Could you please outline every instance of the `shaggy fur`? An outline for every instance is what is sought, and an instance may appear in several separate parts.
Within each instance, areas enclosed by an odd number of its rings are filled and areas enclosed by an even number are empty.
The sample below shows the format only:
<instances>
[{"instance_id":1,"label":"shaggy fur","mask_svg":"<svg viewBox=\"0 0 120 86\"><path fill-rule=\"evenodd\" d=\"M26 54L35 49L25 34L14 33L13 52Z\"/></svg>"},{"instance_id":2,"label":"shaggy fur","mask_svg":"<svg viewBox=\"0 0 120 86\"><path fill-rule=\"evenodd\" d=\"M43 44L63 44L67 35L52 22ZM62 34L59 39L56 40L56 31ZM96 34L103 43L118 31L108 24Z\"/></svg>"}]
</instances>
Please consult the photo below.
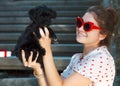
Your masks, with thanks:
<instances>
[{"instance_id":1,"label":"shaggy fur","mask_svg":"<svg viewBox=\"0 0 120 86\"><path fill-rule=\"evenodd\" d=\"M21 52L22 48L25 52L26 58L27 60L30 54L30 51L33 51L33 58L34 60L38 51L39 53L39 57L37 61L38 62L40 62L43 68L42 57L44 54L45 56L45 49L40 46L38 40L41 37L39 33L39 28L42 28L44 31L43 27L46 26L48 29L50 34L49 37L54 41L52 42L56 42L57 40L57 38L55 34L51 28L48 26L51 25L51 20L52 18L56 18L56 11L53 10L45 6L39 6L34 8L30 10L29 11L29 16L32 21L32 23L27 26L25 30L21 35L17 41L17 44L16 44L14 52L17 57L22 61L21 54Z\"/></svg>"}]
</instances>

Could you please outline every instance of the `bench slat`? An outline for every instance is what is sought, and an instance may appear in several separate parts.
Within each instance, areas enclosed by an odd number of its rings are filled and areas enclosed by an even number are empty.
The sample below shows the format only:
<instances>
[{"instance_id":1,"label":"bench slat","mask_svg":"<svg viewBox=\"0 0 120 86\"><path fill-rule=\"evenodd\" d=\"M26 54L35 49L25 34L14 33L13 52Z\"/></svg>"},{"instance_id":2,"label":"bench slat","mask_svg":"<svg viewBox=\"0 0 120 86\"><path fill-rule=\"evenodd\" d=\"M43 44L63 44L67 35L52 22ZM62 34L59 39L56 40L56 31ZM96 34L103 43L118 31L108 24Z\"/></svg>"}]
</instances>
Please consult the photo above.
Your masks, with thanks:
<instances>
[{"instance_id":1,"label":"bench slat","mask_svg":"<svg viewBox=\"0 0 120 86\"><path fill-rule=\"evenodd\" d=\"M28 17L28 11L24 11L20 10L22 11L0 11L0 17ZM67 10L69 11L56 11L57 13L57 17L71 17L76 16L74 17L78 16L78 13L81 17L82 16L84 12L82 11L73 11Z\"/></svg>"},{"instance_id":2,"label":"bench slat","mask_svg":"<svg viewBox=\"0 0 120 86\"><path fill-rule=\"evenodd\" d=\"M27 24L31 22L29 18L27 17L3 17L1 18L0 19L0 24ZM70 17L58 17L52 21L54 25L55 24L75 24L75 18L77 17L68 18Z\"/></svg>"},{"instance_id":3,"label":"bench slat","mask_svg":"<svg viewBox=\"0 0 120 86\"><path fill-rule=\"evenodd\" d=\"M20 10L26 11L30 10L30 9L35 7L37 5L33 6L21 6L23 5L18 6L10 5L11 6L8 5L6 6L0 6L0 11L16 11L14 10L18 11L22 11ZM73 4L72 8L70 4L70 6L65 5L63 6L56 6L52 5L54 6L50 6L51 8L57 11L58 9L59 11L63 10L64 7L64 11L70 10L73 11L78 11L79 10L84 11L89 7L87 6L83 6L78 8L78 6L74 6Z\"/></svg>"},{"instance_id":4,"label":"bench slat","mask_svg":"<svg viewBox=\"0 0 120 86\"><path fill-rule=\"evenodd\" d=\"M67 33L58 33L56 34L58 41L58 43L61 44L74 44L78 43L76 42L76 38L74 37L76 37L75 33L65 34ZM0 35L0 39L1 43L0 44L2 43L6 44L4 43L14 43L15 44L16 43L18 39L21 34L22 33L1 33Z\"/></svg>"},{"instance_id":5,"label":"bench slat","mask_svg":"<svg viewBox=\"0 0 120 86\"><path fill-rule=\"evenodd\" d=\"M52 49L54 57L55 56L71 56L75 53L77 53L82 52L83 48L84 47L80 44L52 44ZM0 44L0 48L5 49L9 51L13 51L15 46L15 44L9 44L11 43L7 44Z\"/></svg>"},{"instance_id":6,"label":"bench slat","mask_svg":"<svg viewBox=\"0 0 120 86\"><path fill-rule=\"evenodd\" d=\"M13 56L14 57L10 56L12 57L3 58L5 57L0 57L0 70L32 70L29 68L24 67L20 60L17 58ZM66 68L65 67L69 64L70 58L71 57L62 57L62 60L61 57L54 57L55 63L58 70L62 70Z\"/></svg>"},{"instance_id":7,"label":"bench slat","mask_svg":"<svg viewBox=\"0 0 120 86\"><path fill-rule=\"evenodd\" d=\"M9 32L14 33L12 32L20 33L24 31L28 24L22 24L18 25L20 24L14 24L16 25L12 24L3 25L5 24L2 25L1 23L0 28L0 32L3 33L7 32L11 33ZM53 25L53 24L50 26L53 30L54 31L57 33L75 33L75 29L76 31L75 26L75 25L61 24Z\"/></svg>"},{"instance_id":8,"label":"bench slat","mask_svg":"<svg viewBox=\"0 0 120 86\"><path fill-rule=\"evenodd\" d=\"M50 5L56 5L54 4L59 5L71 5L71 4L75 5L79 5L79 4L83 5L83 4L87 6L87 5L91 5L89 3L94 4L98 4L100 0L77 0L77 4L74 0L65 1L65 0L56 1L56 0L49 1L49 0L42 1L44 0L36 0L32 1L34 0L24 1L26 0L18 1L10 1L10 0L6 2L1 0L0 6L1 5L6 5L4 4L11 5L18 5L16 6L21 5L28 5L26 6L33 5L45 4ZM87 1L88 3L86 3Z\"/></svg>"}]
</instances>

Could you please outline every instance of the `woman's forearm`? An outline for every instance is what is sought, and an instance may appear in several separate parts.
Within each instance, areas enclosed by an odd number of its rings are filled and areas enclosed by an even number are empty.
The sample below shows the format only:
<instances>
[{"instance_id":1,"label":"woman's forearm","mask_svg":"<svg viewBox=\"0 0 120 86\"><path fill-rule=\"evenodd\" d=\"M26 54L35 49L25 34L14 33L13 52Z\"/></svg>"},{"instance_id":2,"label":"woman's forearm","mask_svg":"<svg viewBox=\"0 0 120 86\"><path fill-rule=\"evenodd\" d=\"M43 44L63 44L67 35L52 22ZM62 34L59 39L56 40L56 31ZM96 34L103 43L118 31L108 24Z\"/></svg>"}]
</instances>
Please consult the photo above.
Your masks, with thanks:
<instances>
[{"instance_id":1,"label":"woman's forearm","mask_svg":"<svg viewBox=\"0 0 120 86\"><path fill-rule=\"evenodd\" d=\"M39 86L48 86L47 81L46 83L46 78L45 77L41 77L43 78L37 79L38 83Z\"/></svg>"},{"instance_id":2,"label":"woman's forearm","mask_svg":"<svg viewBox=\"0 0 120 86\"><path fill-rule=\"evenodd\" d=\"M37 69L36 71L35 69L33 73L36 78L38 82L38 85L41 86L48 86L48 84L45 76L42 70L42 73L41 70Z\"/></svg>"},{"instance_id":3,"label":"woman's forearm","mask_svg":"<svg viewBox=\"0 0 120 86\"><path fill-rule=\"evenodd\" d=\"M51 48L47 48L46 53L46 54L43 58L44 65L45 69L46 77L49 84L49 86L62 86L62 80L56 68L53 57L52 53Z\"/></svg>"},{"instance_id":4,"label":"woman's forearm","mask_svg":"<svg viewBox=\"0 0 120 86\"><path fill-rule=\"evenodd\" d=\"M49 86L62 86L62 80L58 73L58 72L55 65L52 53L51 46L51 39L49 37L49 31L45 26L44 31L41 29L40 28L40 33L41 37L39 41L40 45L44 48L46 52L44 56L43 55L43 60L45 72L46 78L48 82Z\"/></svg>"}]
</instances>

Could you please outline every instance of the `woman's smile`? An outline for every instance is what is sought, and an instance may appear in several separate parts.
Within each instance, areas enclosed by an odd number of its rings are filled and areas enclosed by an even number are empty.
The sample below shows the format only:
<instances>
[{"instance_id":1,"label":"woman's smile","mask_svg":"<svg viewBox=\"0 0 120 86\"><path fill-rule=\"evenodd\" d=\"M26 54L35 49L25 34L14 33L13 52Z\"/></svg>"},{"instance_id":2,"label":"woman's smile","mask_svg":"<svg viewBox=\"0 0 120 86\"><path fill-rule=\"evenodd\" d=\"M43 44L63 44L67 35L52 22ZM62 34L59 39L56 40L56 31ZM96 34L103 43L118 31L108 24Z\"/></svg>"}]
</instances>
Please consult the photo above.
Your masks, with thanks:
<instances>
[{"instance_id":1,"label":"woman's smile","mask_svg":"<svg viewBox=\"0 0 120 86\"><path fill-rule=\"evenodd\" d=\"M86 33L81 31L77 31L77 36L80 37L87 37L87 34Z\"/></svg>"}]
</instances>

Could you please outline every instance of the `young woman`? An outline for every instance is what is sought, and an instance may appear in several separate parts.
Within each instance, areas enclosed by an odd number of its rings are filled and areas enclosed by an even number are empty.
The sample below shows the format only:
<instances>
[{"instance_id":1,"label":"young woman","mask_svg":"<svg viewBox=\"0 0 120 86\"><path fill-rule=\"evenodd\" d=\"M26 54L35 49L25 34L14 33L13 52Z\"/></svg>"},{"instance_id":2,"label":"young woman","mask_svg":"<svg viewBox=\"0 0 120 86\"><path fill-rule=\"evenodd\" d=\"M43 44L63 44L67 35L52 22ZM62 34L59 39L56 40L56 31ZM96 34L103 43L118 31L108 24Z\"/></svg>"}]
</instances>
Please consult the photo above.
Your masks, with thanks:
<instances>
[{"instance_id":1,"label":"young woman","mask_svg":"<svg viewBox=\"0 0 120 86\"><path fill-rule=\"evenodd\" d=\"M39 40L39 42L46 51L46 53L43 57L43 61L45 70L45 74L40 66L40 63L37 63L36 61L38 57L37 55L36 58L33 62L32 59L33 52L31 52L31 56L29 58L26 62L24 50L23 52L22 50L22 54L24 66L33 68L34 72L34 74L36 77L40 86L113 86L114 79L115 75L115 66L113 57L112 57L107 48L110 44L111 37L118 20L117 12L114 9L110 8L106 8L99 6L93 6L89 8L88 8L87 12L84 14L82 18L78 16L76 19L76 38L77 42L82 43L84 47L83 49L83 53L77 53L72 56L70 63L60 76L57 71L54 61L51 48L51 41L49 37L49 32L45 26L44 30L45 28L45 34L40 28L40 33L42 37Z\"/></svg>"}]
</instances>

